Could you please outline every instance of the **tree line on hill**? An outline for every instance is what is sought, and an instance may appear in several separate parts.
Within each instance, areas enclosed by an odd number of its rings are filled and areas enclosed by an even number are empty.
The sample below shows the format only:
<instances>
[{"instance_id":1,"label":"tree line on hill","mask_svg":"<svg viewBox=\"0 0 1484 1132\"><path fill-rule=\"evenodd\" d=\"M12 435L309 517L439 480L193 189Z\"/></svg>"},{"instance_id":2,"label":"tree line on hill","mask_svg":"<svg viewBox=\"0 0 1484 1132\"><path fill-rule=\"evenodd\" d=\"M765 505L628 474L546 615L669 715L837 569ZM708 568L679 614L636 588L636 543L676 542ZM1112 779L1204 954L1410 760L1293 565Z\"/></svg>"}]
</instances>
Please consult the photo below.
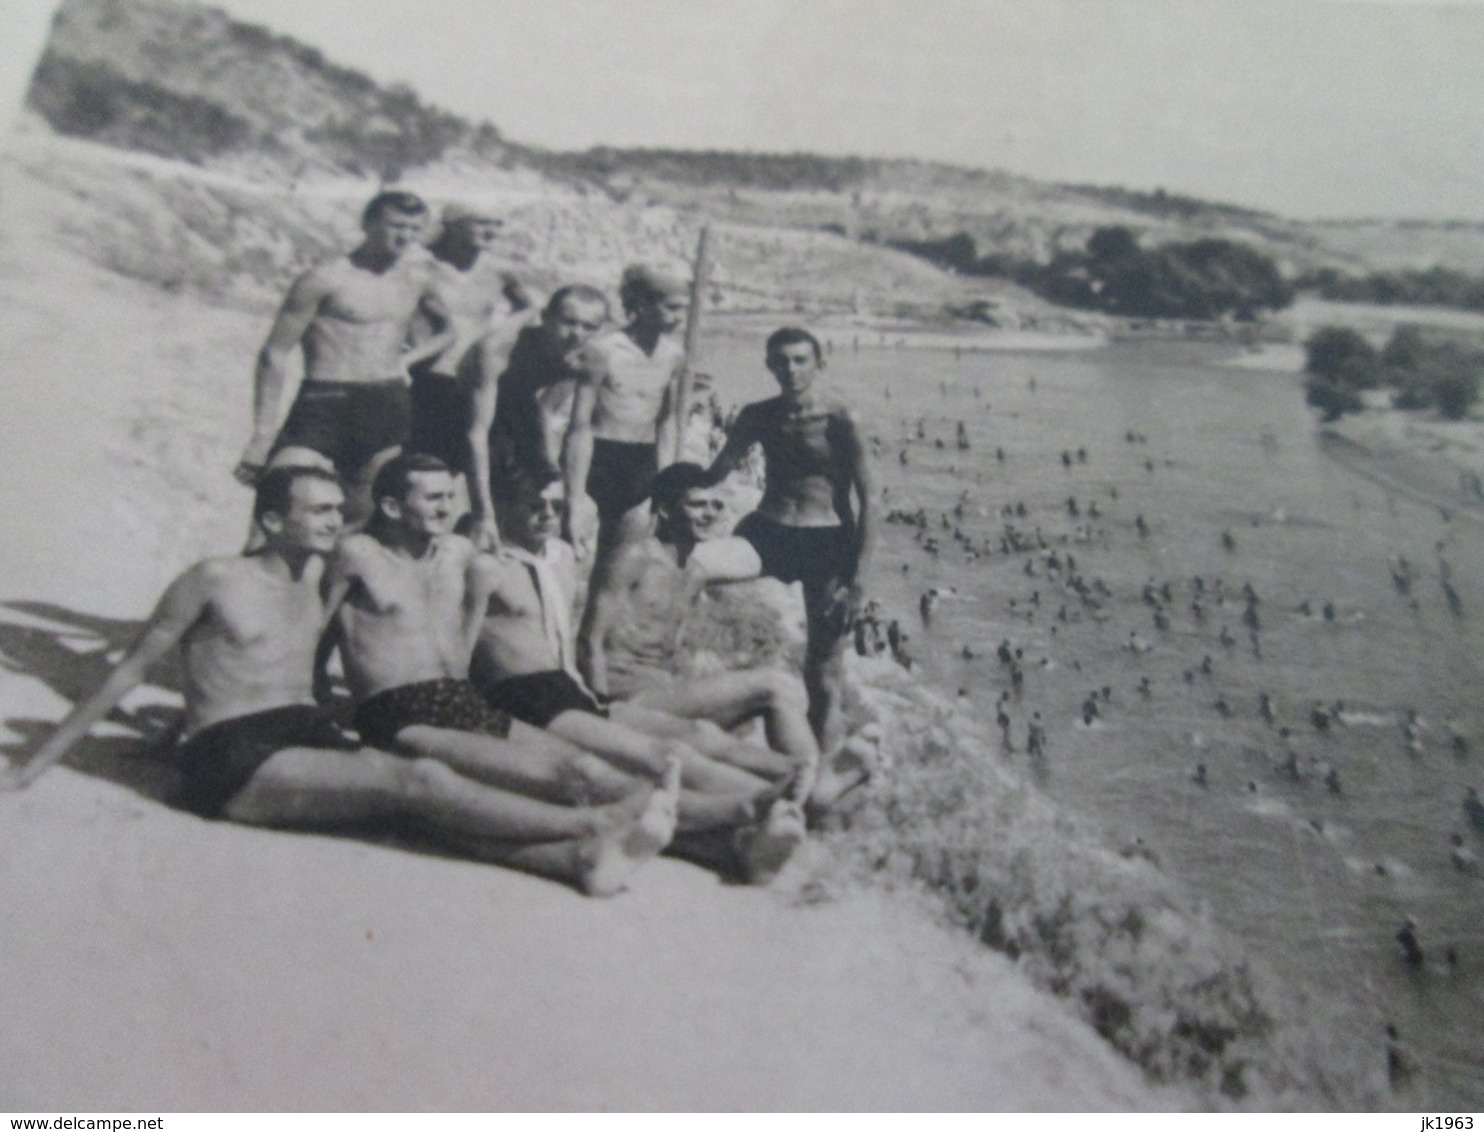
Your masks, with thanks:
<instances>
[{"instance_id":1,"label":"tree line on hill","mask_svg":"<svg viewBox=\"0 0 1484 1132\"><path fill-rule=\"evenodd\" d=\"M1094 230L1083 251L1059 250L1048 263L993 254L980 256L974 239L963 231L941 240L891 242L893 246L965 275L1010 279L1058 305L1138 318L1216 319L1230 315L1240 320L1253 320L1261 309L1283 309L1293 301L1294 291L1269 256L1243 243L1211 238L1143 248L1130 228L1112 225Z\"/></svg>"},{"instance_id":2,"label":"tree line on hill","mask_svg":"<svg viewBox=\"0 0 1484 1132\"><path fill-rule=\"evenodd\" d=\"M1465 417L1478 398L1484 379L1484 353L1449 340L1429 338L1415 325L1399 326L1382 349L1378 351L1363 335L1347 327L1327 326L1316 330L1305 343L1306 365L1305 391L1307 403L1323 411L1325 422L1365 409L1365 391L1389 388L1395 409L1436 409L1445 419L1456 420Z\"/></svg>"},{"instance_id":3,"label":"tree line on hill","mask_svg":"<svg viewBox=\"0 0 1484 1132\"><path fill-rule=\"evenodd\" d=\"M1471 275L1461 271L1436 266L1423 270L1376 272L1365 276L1346 275L1332 268L1322 268L1300 277L1295 283L1299 289L1316 291L1324 299L1393 305L1437 306L1455 309L1484 312L1484 276Z\"/></svg>"}]
</instances>

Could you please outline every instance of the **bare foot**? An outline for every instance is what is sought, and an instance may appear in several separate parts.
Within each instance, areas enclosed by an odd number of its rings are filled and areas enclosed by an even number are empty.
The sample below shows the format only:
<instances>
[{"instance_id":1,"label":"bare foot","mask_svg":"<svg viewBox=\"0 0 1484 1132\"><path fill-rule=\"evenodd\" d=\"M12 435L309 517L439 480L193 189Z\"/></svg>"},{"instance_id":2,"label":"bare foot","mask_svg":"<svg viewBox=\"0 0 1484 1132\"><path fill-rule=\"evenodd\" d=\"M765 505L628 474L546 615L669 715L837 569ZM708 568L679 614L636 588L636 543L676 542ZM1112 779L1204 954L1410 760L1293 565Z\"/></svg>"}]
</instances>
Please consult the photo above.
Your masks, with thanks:
<instances>
[{"instance_id":1,"label":"bare foot","mask_svg":"<svg viewBox=\"0 0 1484 1132\"><path fill-rule=\"evenodd\" d=\"M875 774L880 766L879 733L870 736L864 732L849 739L826 760L815 780L808 802L817 809L827 809L836 803L846 794L869 781Z\"/></svg>"},{"instance_id":2,"label":"bare foot","mask_svg":"<svg viewBox=\"0 0 1484 1132\"><path fill-rule=\"evenodd\" d=\"M642 791L605 809L610 817L584 847L585 865L579 879L584 892L591 896L611 896L623 890L636 870L668 845L674 836L677 821L681 767L673 759L667 766L661 784L655 789Z\"/></svg>"},{"instance_id":3,"label":"bare foot","mask_svg":"<svg viewBox=\"0 0 1484 1132\"><path fill-rule=\"evenodd\" d=\"M803 807L799 802L780 797L769 809L763 820L756 825L738 830L734 842L747 880L754 884L766 884L774 878L805 839L806 829Z\"/></svg>"}]
</instances>

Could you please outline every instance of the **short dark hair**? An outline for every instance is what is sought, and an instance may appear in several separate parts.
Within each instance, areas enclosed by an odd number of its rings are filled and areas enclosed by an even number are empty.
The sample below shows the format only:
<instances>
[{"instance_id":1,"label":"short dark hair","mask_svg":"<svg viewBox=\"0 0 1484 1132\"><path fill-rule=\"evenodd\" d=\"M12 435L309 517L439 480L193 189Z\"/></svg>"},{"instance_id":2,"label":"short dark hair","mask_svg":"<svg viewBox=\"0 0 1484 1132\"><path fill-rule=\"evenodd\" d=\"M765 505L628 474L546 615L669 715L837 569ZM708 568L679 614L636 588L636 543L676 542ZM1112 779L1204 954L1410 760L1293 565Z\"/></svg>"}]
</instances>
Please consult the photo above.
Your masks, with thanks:
<instances>
[{"instance_id":1,"label":"short dark hair","mask_svg":"<svg viewBox=\"0 0 1484 1132\"><path fill-rule=\"evenodd\" d=\"M254 521L260 524L264 516L270 512L282 516L286 516L292 504L293 485L301 479L313 479L343 487L338 477L326 469L310 465L284 465L267 469L257 480L252 514Z\"/></svg>"},{"instance_id":2,"label":"short dark hair","mask_svg":"<svg viewBox=\"0 0 1484 1132\"><path fill-rule=\"evenodd\" d=\"M420 216L428 214L428 208L425 202L415 194L404 190L387 190L379 193L368 202L363 211L361 221L363 227L371 223L384 211L390 210L413 216Z\"/></svg>"},{"instance_id":3,"label":"short dark hair","mask_svg":"<svg viewBox=\"0 0 1484 1132\"><path fill-rule=\"evenodd\" d=\"M811 345L816 361L823 361L823 353L821 344L815 335L809 331L797 326L785 326L772 333L766 341L765 358L771 361L784 347L800 343L807 343Z\"/></svg>"},{"instance_id":4,"label":"short dark hair","mask_svg":"<svg viewBox=\"0 0 1484 1132\"><path fill-rule=\"evenodd\" d=\"M672 294L681 294L685 292L685 284L679 278L663 270L644 264L632 264L623 270L619 287L619 296L625 311L632 315L644 307L658 304Z\"/></svg>"},{"instance_id":5,"label":"short dark hair","mask_svg":"<svg viewBox=\"0 0 1484 1132\"><path fill-rule=\"evenodd\" d=\"M411 486L411 476L420 473L436 473L453 474L448 465L438 457L424 453L402 453L390 460L380 468L375 477L372 486L373 505L379 515L379 502L385 498L404 500Z\"/></svg>"},{"instance_id":6,"label":"short dark hair","mask_svg":"<svg viewBox=\"0 0 1484 1132\"><path fill-rule=\"evenodd\" d=\"M582 283L566 284L553 292L543 310L543 315L553 317L559 312L562 305L568 298L586 303L597 303L603 306L606 319L610 312L610 305L607 295L596 287Z\"/></svg>"},{"instance_id":7,"label":"short dark hair","mask_svg":"<svg viewBox=\"0 0 1484 1132\"><path fill-rule=\"evenodd\" d=\"M513 505L525 499L538 497L550 484L561 481L560 472L547 461L534 464L514 464L505 469L503 474L492 477L491 486L492 501L498 505Z\"/></svg>"},{"instance_id":8,"label":"short dark hair","mask_svg":"<svg viewBox=\"0 0 1484 1132\"><path fill-rule=\"evenodd\" d=\"M678 505L686 493L697 488L709 488L715 486L707 469L690 462L678 462L665 467L654 477L651 487L651 500L653 508L669 511Z\"/></svg>"}]
</instances>

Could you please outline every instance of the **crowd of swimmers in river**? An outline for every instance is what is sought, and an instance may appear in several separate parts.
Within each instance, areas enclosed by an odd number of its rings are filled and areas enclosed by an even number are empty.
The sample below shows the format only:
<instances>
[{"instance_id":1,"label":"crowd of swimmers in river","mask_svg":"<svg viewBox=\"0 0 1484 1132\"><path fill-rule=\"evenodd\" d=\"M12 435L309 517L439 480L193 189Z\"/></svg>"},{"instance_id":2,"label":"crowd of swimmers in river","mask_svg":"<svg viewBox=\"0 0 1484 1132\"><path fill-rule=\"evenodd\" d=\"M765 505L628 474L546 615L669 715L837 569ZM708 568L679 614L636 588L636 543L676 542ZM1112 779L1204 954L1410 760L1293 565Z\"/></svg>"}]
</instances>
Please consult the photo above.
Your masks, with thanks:
<instances>
[{"instance_id":1,"label":"crowd of swimmers in river","mask_svg":"<svg viewBox=\"0 0 1484 1132\"><path fill-rule=\"evenodd\" d=\"M1339 699L1293 699L1282 670L1264 663L1270 628L1289 622L1344 628L1370 616L1329 596L1295 596L1282 602L1243 579L1205 573L1098 577L1100 554L1126 538L1152 563L1171 542L1171 524L1155 509L1135 513L1136 480L1098 481L1097 454L1084 445L1008 453L1003 445L984 445L985 458L965 461L953 453L976 448L975 421L947 404L941 416L902 419L900 438L867 436L869 449L918 475L935 471L960 484L1012 465L1035 497L1000 494L987 499L969 486L935 507L896 499L896 484L884 489L882 523L904 530L896 545L921 554L899 562L903 580L925 574L916 596L925 647L911 649L900 622L883 618L885 634L857 630L857 651L886 654L909 669L928 661L936 677L959 670L962 698L988 690L1001 751L1044 780L1055 756L1047 736L1133 726L1154 704L1165 722L1178 716L1184 728L1184 766L1175 773L1202 794L1215 791L1224 769L1213 757L1241 733L1236 749L1266 763L1287 792L1312 784L1341 806L1367 775L1353 775L1346 759L1365 728L1415 762L1441 747L1462 768L1473 749L1469 728L1453 713L1431 721L1413 706L1371 709ZM1446 537L1436 542L1433 571L1395 553L1388 564L1394 590L1415 616L1438 591L1450 620L1468 620ZM1470 786L1463 801L1464 833L1444 827L1438 840L1454 870L1477 877L1479 864L1465 833L1484 834L1484 805ZM1415 916L1400 955L1410 965L1431 960L1452 967L1459 952L1453 943L1423 949ZM1175 460L1143 454L1150 437L1131 428L1122 435L1142 480L1180 466ZM1235 568L1243 561L1244 541L1236 524L1213 531L1214 558ZM993 567L991 591L962 593L953 585ZM1257 803L1264 781L1247 764L1237 785ZM1290 521L1279 511L1250 516L1253 528ZM1385 879L1393 866L1381 859L1366 865L1366 872ZM975 411L993 411L982 390L971 388ZM1272 460L1279 442L1265 429L1262 452ZM1104 631L1079 639L1072 634L1078 624ZM1318 817L1301 824L1324 836L1326 823ZM1050 683L1026 674L1060 667ZM981 643L985 622L1003 630ZM1436 591L1421 588L1424 573L1434 575ZM1118 668L1096 679L1098 661ZM1304 584L1323 585L1317 573ZM1254 810L1282 812L1265 803Z\"/></svg>"},{"instance_id":2,"label":"crowd of swimmers in river","mask_svg":"<svg viewBox=\"0 0 1484 1132\"><path fill-rule=\"evenodd\" d=\"M280 827L333 828L396 819L462 854L565 880L594 895L618 892L643 863L667 847L765 884L804 840L807 820L861 783L869 769L859 740L847 745L840 710L841 670L873 545L873 488L851 411L820 383L825 351L809 330L784 326L758 348L781 394L741 408L709 466L680 460L693 382L678 332L687 314L686 282L651 265L631 265L619 280L620 325L603 290L576 281L541 299L492 254L501 219L475 207L448 205L435 240L423 242L431 211L415 194L387 190L365 206L360 244L294 280L256 361L252 433L234 474L255 492L247 550L197 563L171 582L133 647L30 757L0 768L0 786L21 787L57 762L177 645L185 669L178 805L205 817ZM682 678L673 663L691 604L705 586L765 577L801 582L808 630L801 677L775 667ZM766 460L766 485L757 507L723 538L721 483L756 444ZM303 381L280 420L294 355L302 353ZM761 741L736 737L753 720Z\"/></svg>"}]
</instances>

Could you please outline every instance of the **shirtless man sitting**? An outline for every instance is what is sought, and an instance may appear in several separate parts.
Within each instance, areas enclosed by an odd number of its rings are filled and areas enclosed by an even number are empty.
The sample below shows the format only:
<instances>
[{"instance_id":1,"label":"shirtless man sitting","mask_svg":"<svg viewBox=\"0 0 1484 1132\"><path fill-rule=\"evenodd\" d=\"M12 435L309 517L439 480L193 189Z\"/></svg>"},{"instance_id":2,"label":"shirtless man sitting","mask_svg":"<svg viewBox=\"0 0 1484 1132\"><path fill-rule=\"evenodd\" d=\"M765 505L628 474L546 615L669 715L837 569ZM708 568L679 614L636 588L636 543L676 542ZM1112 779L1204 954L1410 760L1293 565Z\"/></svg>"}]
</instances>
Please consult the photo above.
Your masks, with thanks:
<instances>
[{"instance_id":1,"label":"shirtless man sitting","mask_svg":"<svg viewBox=\"0 0 1484 1132\"><path fill-rule=\"evenodd\" d=\"M644 733L678 737L707 754L767 773L771 766L750 763L760 748L734 739L728 732L755 718L762 720L769 747L794 764L816 767L810 802L826 807L865 777L860 751L825 766L807 716L807 697L796 676L777 669L752 669L677 680L670 673L691 605L706 585L758 578L762 563L749 543L737 537L718 537L717 524L726 508L706 470L689 463L676 463L657 474L653 487L654 534L619 548L603 584L591 593L578 638L578 666L590 687L613 698L612 718Z\"/></svg>"},{"instance_id":2,"label":"shirtless man sitting","mask_svg":"<svg viewBox=\"0 0 1484 1132\"><path fill-rule=\"evenodd\" d=\"M511 321L533 306L533 297L524 284L497 259L493 250L504 222L487 210L453 202L443 209L441 231L427 248L432 257L432 294L446 312L457 339L434 357L411 366L411 430L405 450L436 455L458 473L471 473L466 441L469 413L468 379L473 368L475 348L486 335L511 325ZM437 330L424 316L415 321L416 336L420 339Z\"/></svg>"},{"instance_id":3,"label":"shirtless man sitting","mask_svg":"<svg viewBox=\"0 0 1484 1132\"><path fill-rule=\"evenodd\" d=\"M784 327L770 336L765 347L765 364L781 386L780 396L743 407L728 432L727 441L710 468L710 482L717 483L745 459L754 442L761 446L766 463L765 492L757 508L738 523L734 534L749 541L761 559L763 573L786 582L801 581L809 632L803 675L809 696L809 718L823 750L834 751L844 736L839 701L845 649L861 597L859 579L868 567L875 538L874 493L867 461L852 412L841 399L818 388L817 382L824 369L823 354L816 336L798 327Z\"/></svg>"},{"instance_id":4,"label":"shirtless man sitting","mask_svg":"<svg viewBox=\"0 0 1484 1132\"><path fill-rule=\"evenodd\" d=\"M687 832L755 823L759 807L779 791L733 768L681 766L668 757L632 761L622 768L553 734L491 707L468 678L471 655L485 612L478 603L479 565L472 542L451 532L455 490L452 474L436 457L405 453L383 467L374 486L377 510L365 532L343 538L330 562L328 603L335 612L335 635L325 641L339 646L356 709L353 723L365 742L384 749L438 759L464 775L508 789L556 801L614 800L631 794L637 784L663 782L673 765L689 783L679 798L679 819Z\"/></svg>"},{"instance_id":5,"label":"shirtless man sitting","mask_svg":"<svg viewBox=\"0 0 1484 1132\"><path fill-rule=\"evenodd\" d=\"M475 524L473 538L482 549L494 550L500 543L491 492L491 481L510 472L560 466L563 439L570 421L573 398L586 356L584 348L609 320L608 300L602 292L585 284L563 286L552 294L537 325L521 327L512 340L498 330L486 336L475 349L471 372L471 415L467 441L471 468L470 502Z\"/></svg>"},{"instance_id":6,"label":"shirtless man sitting","mask_svg":"<svg viewBox=\"0 0 1484 1132\"><path fill-rule=\"evenodd\" d=\"M747 799L727 822L701 821L708 799L689 790L680 797L680 831L742 825L737 842L747 876L755 882L770 878L805 835L801 800L809 795L815 769L812 744L798 760L717 733L703 736L716 758L701 754L685 740L695 737L696 726L674 718L655 736L621 718L623 707L612 713L582 682L577 674L569 614L577 569L571 548L556 536L564 489L553 468L530 473L517 472L497 483L496 504L504 549L500 555L483 555L477 560L475 602L484 612L471 663L471 678L494 708L574 743L617 766L644 774L672 759L681 763L684 784L711 795ZM753 816L765 803L768 807L758 821Z\"/></svg>"},{"instance_id":7,"label":"shirtless man sitting","mask_svg":"<svg viewBox=\"0 0 1484 1132\"><path fill-rule=\"evenodd\" d=\"M590 894L616 893L639 865L666 845L675 830L676 775L660 790L640 790L617 804L594 808L558 806L508 793L462 776L435 760L403 758L349 742L311 695L313 659L328 614L321 592L325 560L342 528L343 493L332 475L314 467L269 470L258 483L254 514L264 533L264 549L252 555L208 559L192 567L170 585L137 641L94 694L81 701L28 762L5 766L0 786L22 787L59 760L145 678L148 669L179 643L184 656L186 729L179 756L184 776L178 804L202 816L268 826L323 827L387 818L408 820L468 854L574 882Z\"/></svg>"},{"instance_id":8,"label":"shirtless man sitting","mask_svg":"<svg viewBox=\"0 0 1484 1132\"><path fill-rule=\"evenodd\" d=\"M594 580L600 580L608 558L619 544L642 537L648 529L650 483L659 468L673 461L680 430L679 388L686 360L682 346L671 337L683 320L688 304L683 282L653 268L635 264L624 271L619 294L629 320L624 329L598 337L587 347L563 448L562 465L567 498L572 503L562 535L582 554L591 539L590 517L584 502L590 497L597 513L596 548L593 557Z\"/></svg>"},{"instance_id":9,"label":"shirtless man sitting","mask_svg":"<svg viewBox=\"0 0 1484 1132\"><path fill-rule=\"evenodd\" d=\"M434 292L431 260L418 243L428 209L413 193L388 191L372 199L363 212L364 240L355 250L308 270L294 282L259 354L255 373L253 434L235 471L239 479L251 486L266 466L307 465L335 468L349 485L346 517L359 522L371 512L369 486L377 468L398 451L410 432L409 366L447 350L457 338L450 316ZM274 430L291 354L302 348L305 378L275 440ZM409 352L403 349L414 317L420 310L437 331Z\"/></svg>"}]
</instances>

